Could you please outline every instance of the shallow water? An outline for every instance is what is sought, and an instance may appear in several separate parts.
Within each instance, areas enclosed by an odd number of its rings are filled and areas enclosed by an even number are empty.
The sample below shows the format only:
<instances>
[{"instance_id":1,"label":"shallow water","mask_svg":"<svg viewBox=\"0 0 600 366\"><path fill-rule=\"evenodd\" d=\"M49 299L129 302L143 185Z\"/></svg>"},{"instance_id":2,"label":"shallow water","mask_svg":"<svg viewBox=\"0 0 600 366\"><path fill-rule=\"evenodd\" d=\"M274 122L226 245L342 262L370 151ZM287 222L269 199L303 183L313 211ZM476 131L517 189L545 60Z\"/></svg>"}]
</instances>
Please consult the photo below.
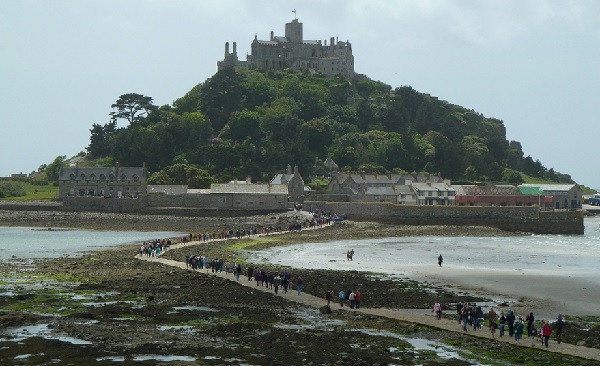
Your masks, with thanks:
<instances>
[{"instance_id":1,"label":"shallow water","mask_svg":"<svg viewBox=\"0 0 600 366\"><path fill-rule=\"evenodd\" d=\"M4 341L19 342L25 339L35 337L42 337L46 339L55 339L77 345L93 344L90 342L75 338L54 333L49 327L49 324L38 324L36 325L24 326L5 329L0 332L0 341Z\"/></svg>"},{"instance_id":2,"label":"shallow water","mask_svg":"<svg viewBox=\"0 0 600 366\"><path fill-rule=\"evenodd\" d=\"M178 232L166 232L162 231L150 232L126 231L103 231L81 230L42 230L38 228L20 227L0 227L0 260L12 258L51 258L80 255L82 251L86 251L119 246L124 244L141 243L147 240L180 237L186 235Z\"/></svg>"},{"instance_id":3,"label":"shallow water","mask_svg":"<svg viewBox=\"0 0 600 366\"><path fill-rule=\"evenodd\" d=\"M593 279L600 282L600 233L599 228L600 218L585 219L585 235L531 235L500 237L448 237L438 236L386 238L378 239L332 241L324 243L309 243L273 248L258 252L251 252L250 260L256 263L265 262L298 268L344 270L356 270L394 275L405 275L412 274L425 266L437 266L438 255L443 254L443 266L464 269L505 270L527 270L539 273L564 273L571 276ZM353 261L346 261L346 252L352 248L355 252Z\"/></svg>"}]
</instances>

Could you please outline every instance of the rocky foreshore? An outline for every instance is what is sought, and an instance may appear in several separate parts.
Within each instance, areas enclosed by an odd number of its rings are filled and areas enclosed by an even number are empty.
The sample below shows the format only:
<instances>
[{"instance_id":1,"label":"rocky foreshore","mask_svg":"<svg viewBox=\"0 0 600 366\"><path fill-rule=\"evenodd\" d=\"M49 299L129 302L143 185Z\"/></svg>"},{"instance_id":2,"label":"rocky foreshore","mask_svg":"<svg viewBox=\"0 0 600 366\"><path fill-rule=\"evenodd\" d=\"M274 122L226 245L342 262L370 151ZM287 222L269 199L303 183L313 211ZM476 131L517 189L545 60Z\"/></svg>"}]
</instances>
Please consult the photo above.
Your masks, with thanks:
<instances>
[{"instance_id":1,"label":"rocky foreshore","mask_svg":"<svg viewBox=\"0 0 600 366\"><path fill-rule=\"evenodd\" d=\"M520 347L387 318L342 311L333 306L331 314L237 284L235 280L212 276L204 271L190 271L135 259L137 245L111 250L95 252L76 258L60 258L33 262L9 261L2 263L4 297L0 295L0 359L3 365L45 365L60 360L60 364L155 364L163 361L171 365L390 365L469 365L484 360L499 359L506 364L544 361L551 364L593 365L597 362ZM194 218L121 214L0 211L1 225L114 230L155 230L197 232L256 226L285 226L304 217L294 212L261 216L230 218ZM376 274L350 271L286 269L305 279L304 292L320 297L328 287L341 288L360 286L365 306L420 309L430 307L434 301L450 304L460 301L480 301L484 300L407 280L389 281ZM216 258L244 258L237 248L254 249L305 241L324 241L338 239L425 235L511 235L494 229L478 227L400 226L348 221L318 230L272 236L268 240L207 242L194 247L194 251ZM167 251L164 257L182 261L189 249ZM453 310L445 308L446 317L454 318ZM265 265L264 269L281 271L285 269ZM37 334L40 326L48 332ZM465 356L477 352L476 359ZM430 341L427 347L415 346ZM445 352L430 352L436 348Z\"/></svg>"}]
</instances>

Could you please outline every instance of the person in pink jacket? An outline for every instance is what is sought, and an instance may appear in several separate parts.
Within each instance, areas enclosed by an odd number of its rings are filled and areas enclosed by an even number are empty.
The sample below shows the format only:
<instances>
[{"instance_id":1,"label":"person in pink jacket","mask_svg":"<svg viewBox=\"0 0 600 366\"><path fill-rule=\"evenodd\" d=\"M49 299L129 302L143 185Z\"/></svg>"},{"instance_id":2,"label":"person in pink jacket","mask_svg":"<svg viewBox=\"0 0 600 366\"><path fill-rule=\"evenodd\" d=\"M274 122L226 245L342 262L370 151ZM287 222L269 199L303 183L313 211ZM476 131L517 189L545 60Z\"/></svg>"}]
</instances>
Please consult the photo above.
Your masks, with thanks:
<instances>
[{"instance_id":1,"label":"person in pink jacket","mask_svg":"<svg viewBox=\"0 0 600 366\"><path fill-rule=\"evenodd\" d=\"M541 329L541 334L543 342L546 348L547 346L548 348L548 341L552 332L552 328L549 322L550 321L543 321L543 325Z\"/></svg>"},{"instance_id":2,"label":"person in pink jacket","mask_svg":"<svg viewBox=\"0 0 600 366\"><path fill-rule=\"evenodd\" d=\"M441 319L442 311L442 307L440 303L438 302L436 302L433 307L432 312L434 312L437 318L437 319Z\"/></svg>"}]
</instances>

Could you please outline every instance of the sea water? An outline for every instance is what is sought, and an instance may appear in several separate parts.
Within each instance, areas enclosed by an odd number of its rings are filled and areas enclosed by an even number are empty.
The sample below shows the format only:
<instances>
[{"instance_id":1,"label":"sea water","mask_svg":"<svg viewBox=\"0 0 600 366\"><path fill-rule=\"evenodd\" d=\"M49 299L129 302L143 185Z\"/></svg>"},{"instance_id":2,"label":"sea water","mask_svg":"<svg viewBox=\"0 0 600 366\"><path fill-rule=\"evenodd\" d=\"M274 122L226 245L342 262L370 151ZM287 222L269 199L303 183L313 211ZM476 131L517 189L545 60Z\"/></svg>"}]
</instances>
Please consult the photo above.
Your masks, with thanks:
<instances>
[{"instance_id":1,"label":"sea water","mask_svg":"<svg viewBox=\"0 0 600 366\"><path fill-rule=\"evenodd\" d=\"M437 267L437 258L441 253L444 259L443 265L458 269L470 269L499 270L508 268L540 273L567 273L571 276L590 278L600 281L600 218L585 218L585 235L519 235L488 237L455 237L435 236L382 238L378 239L332 241L324 243L307 243L275 248L253 253L250 260L256 263L269 263L296 268L342 270L354 269L362 271L400 275L412 274L424 267ZM346 262L346 252L351 249L355 252L353 262Z\"/></svg>"},{"instance_id":2,"label":"sea water","mask_svg":"<svg viewBox=\"0 0 600 366\"><path fill-rule=\"evenodd\" d=\"M106 231L49 229L24 227L0 227L0 260L12 258L53 258L65 256L74 256L81 255L83 251L95 250L127 244L140 243L147 240L180 237L185 236L185 233L160 231L152 232L126 231Z\"/></svg>"}]
</instances>

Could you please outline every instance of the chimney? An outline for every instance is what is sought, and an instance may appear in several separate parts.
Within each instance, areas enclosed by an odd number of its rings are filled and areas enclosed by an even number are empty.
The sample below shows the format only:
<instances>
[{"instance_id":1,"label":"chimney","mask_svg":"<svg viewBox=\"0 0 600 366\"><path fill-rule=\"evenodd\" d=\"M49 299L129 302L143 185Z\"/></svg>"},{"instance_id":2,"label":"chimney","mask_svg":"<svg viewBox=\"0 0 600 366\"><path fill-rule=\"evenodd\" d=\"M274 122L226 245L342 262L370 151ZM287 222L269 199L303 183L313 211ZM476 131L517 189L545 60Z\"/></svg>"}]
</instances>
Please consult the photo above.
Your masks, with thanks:
<instances>
[{"instance_id":1,"label":"chimney","mask_svg":"<svg viewBox=\"0 0 600 366\"><path fill-rule=\"evenodd\" d=\"M225 55L226 57L229 53L229 42L226 42L225 45Z\"/></svg>"},{"instance_id":2,"label":"chimney","mask_svg":"<svg viewBox=\"0 0 600 366\"><path fill-rule=\"evenodd\" d=\"M290 164L287 165L286 174L288 174L288 175L292 174L292 169Z\"/></svg>"},{"instance_id":3,"label":"chimney","mask_svg":"<svg viewBox=\"0 0 600 366\"><path fill-rule=\"evenodd\" d=\"M334 48L335 44L335 42L334 37L331 37L330 40L330 44L331 48Z\"/></svg>"},{"instance_id":4,"label":"chimney","mask_svg":"<svg viewBox=\"0 0 600 366\"><path fill-rule=\"evenodd\" d=\"M270 33L270 41L273 41L274 39L274 33L272 30Z\"/></svg>"},{"instance_id":5,"label":"chimney","mask_svg":"<svg viewBox=\"0 0 600 366\"><path fill-rule=\"evenodd\" d=\"M233 53L235 57L237 54L237 46L236 42L233 42Z\"/></svg>"},{"instance_id":6,"label":"chimney","mask_svg":"<svg viewBox=\"0 0 600 366\"><path fill-rule=\"evenodd\" d=\"M298 167L296 164L294 167L294 176L297 176L295 177L299 176L299 172Z\"/></svg>"}]
</instances>

